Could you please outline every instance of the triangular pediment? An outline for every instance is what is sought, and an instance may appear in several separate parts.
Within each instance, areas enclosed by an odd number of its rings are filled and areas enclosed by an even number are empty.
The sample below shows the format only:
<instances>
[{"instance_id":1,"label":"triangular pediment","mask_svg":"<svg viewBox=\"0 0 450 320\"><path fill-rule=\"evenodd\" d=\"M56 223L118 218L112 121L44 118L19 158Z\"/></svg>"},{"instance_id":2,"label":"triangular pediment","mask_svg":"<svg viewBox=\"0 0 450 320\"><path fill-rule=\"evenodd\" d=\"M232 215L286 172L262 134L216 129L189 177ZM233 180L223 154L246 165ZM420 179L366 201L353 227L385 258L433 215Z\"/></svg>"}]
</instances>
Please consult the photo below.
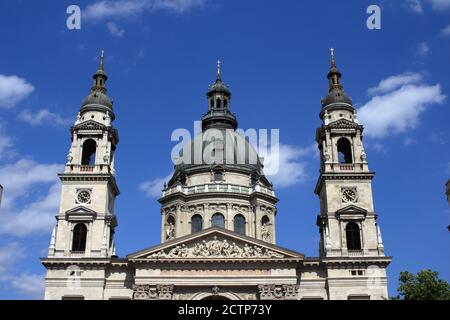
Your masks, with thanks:
<instances>
[{"instance_id":1,"label":"triangular pediment","mask_svg":"<svg viewBox=\"0 0 450 320\"><path fill-rule=\"evenodd\" d=\"M364 209L354 205L349 205L336 211L336 215L338 216L347 215L359 215L366 216L368 212L368 211Z\"/></svg>"},{"instance_id":2,"label":"triangular pediment","mask_svg":"<svg viewBox=\"0 0 450 320\"><path fill-rule=\"evenodd\" d=\"M349 120L345 119L340 119L330 123L328 126L332 128L339 129L350 129L362 127L359 124Z\"/></svg>"},{"instance_id":3,"label":"triangular pediment","mask_svg":"<svg viewBox=\"0 0 450 320\"><path fill-rule=\"evenodd\" d=\"M66 210L66 214L89 214L93 215L97 213L94 210L87 208L83 206L78 206L76 207L71 209L67 211Z\"/></svg>"},{"instance_id":4,"label":"triangular pediment","mask_svg":"<svg viewBox=\"0 0 450 320\"><path fill-rule=\"evenodd\" d=\"M304 255L266 242L249 237L221 228L213 227L193 234L175 239L164 243L157 246L145 249L127 256L129 260L179 259L282 259L298 259L303 260Z\"/></svg>"},{"instance_id":5,"label":"triangular pediment","mask_svg":"<svg viewBox=\"0 0 450 320\"><path fill-rule=\"evenodd\" d=\"M101 123L98 122L93 120L89 120L87 121L86 121L76 125L74 128L74 129L81 130L103 130L107 127Z\"/></svg>"}]
</instances>

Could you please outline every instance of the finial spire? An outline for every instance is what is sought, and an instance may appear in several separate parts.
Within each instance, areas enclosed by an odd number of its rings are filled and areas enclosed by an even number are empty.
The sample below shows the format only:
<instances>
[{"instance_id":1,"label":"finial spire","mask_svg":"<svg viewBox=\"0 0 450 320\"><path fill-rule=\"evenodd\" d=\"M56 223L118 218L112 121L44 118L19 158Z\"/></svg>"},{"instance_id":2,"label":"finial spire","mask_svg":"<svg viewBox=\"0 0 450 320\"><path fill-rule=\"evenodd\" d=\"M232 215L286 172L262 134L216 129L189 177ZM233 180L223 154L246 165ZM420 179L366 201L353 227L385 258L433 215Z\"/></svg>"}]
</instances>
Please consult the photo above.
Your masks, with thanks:
<instances>
[{"instance_id":1,"label":"finial spire","mask_svg":"<svg viewBox=\"0 0 450 320\"><path fill-rule=\"evenodd\" d=\"M101 50L100 61L99 68L100 70L104 70L104 51L103 49Z\"/></svg>"},{"instance_id":2,"label":"finial spire","mask_svg":"<svg viewBox=\"0 0 450 320\"><path fill-rule=\"evenodd\" d=\"M99 65L94 75L93 76L94 80L94 84L90 91L94 92L94 91L106 93L106 81L108 77L107 76L104 67L104 50L101 50Z\"/></svg>"},{"instance_id":3,"label":"finial spire","mask_svg":"<svg viewBox=\"0 0 450 320\"><path fill-rule=\"evenodd\" d=\"M331 58L331 65L332 67L336 67L335 59L334 54L335 49L334 48L330 48Z\"/></svg>"},{"instance_id":4,"label":"finial spire","mask_svg":"<svg viewBox=\"0 0 450 320\"><path fill-rule=\"evenodd\" d=\"M341 74L336 65L335 56L335 49L330 47L331 61L331 65L327 77L329 81L329 92L327 96L322 100L323 107L333 103L345 103L352 106L352 101L350 97L345 94L343 86L341 83Z\"/></svg>"},{"instance_id":5,"label":"finial spire","mask_svg":"<svg viewBox=\"0 0 450 320\"><path fill-rule=\"evenodd\" d=\"M219 59L217 62L217 80L221 80L221 62Z\"/></svg>"}]
</instances>

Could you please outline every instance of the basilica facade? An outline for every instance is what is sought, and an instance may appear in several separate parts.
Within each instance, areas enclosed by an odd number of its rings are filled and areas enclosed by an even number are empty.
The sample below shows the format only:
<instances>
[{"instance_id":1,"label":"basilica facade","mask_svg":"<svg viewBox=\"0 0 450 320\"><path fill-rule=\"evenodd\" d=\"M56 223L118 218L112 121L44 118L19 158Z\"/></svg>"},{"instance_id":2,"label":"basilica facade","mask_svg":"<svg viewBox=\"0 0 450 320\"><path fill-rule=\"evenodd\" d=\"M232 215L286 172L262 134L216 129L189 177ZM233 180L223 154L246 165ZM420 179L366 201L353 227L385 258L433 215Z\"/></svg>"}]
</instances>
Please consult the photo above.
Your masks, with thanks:
<instances>
[{"instance_id":1,"label":"basilica facade","mask_svg":"<svg viewBox=\"0 0 450 320\"><path fill-rule=\"evenodd\" d=\"M71 131L71 143L64 172L59 175L62 184L61 201L47 256L40 260L47 270L45 281L45 299L65 299L206 300L210 299L249 300L267 300L388 299L386 269L392 258L385 255L373 201L371 184L374 173L370 171L362 139L363 129L349 96L344 91L332 51L330 70L328 74L329 88L320 112L321 125L316 131L316 140L320 154L320 172L314 192L320 199L320 212L316 219L320 239L318 257L313 257L276 245L276 219L284 219L277 215L277 198L273 186L264 174L264 163L250 143L236 131L238 125L236 116L231 111L231 91L222 81L219 65L216 80L207 93L207 111L202 117L202 132L181 150L173 176L163 188L161 198L161 243L123 257L116 256L114 235L118 224L114 204L119 192L114 165L120 135L113 124L115 117L113 105L107 94L103 52L90 94L84 100Z\"/></svg>"}]
</instances>

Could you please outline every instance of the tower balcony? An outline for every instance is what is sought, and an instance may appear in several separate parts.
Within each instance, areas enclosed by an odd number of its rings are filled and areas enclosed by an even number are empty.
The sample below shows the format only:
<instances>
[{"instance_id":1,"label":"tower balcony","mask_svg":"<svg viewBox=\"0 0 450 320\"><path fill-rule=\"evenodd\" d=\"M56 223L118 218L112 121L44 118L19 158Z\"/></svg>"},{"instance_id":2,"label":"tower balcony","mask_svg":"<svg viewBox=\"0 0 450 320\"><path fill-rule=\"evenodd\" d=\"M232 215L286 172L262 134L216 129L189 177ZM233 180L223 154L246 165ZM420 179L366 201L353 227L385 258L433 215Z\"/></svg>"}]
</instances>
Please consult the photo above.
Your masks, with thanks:
<instances>
[{"instance_id":1,"label":"tower balcony","mask_svg":"<svg viewBox=\"0 0 450 320\"><path fill-rule=\"evenodd\" d=\"M257 192L269 195L275 198L275 192L268 188L258 185L251 187L247 187L239 185L227 184L205 184L203 185L198 185L190 187L176 186L163 190L162 198L176 193L181 193L187 195L199 194L204 193L233 193L250 195Z\"/></svg>"},{"instance_id":2,"label":"tower balcony","mask_svg":"<svg viewBox=\"0 0 450 320\"><path fill-rule=\"evenodd\" d=\"M70 165L66 165L66 168L65 173L85 174L89 174L112 173L113 175L113 171L110 166L106 164L88 165L78 165L68 164Z\"/></svg>"},{"instance_id":3,"label":"tower balcony","mask_svg":"<svg viewBox=\"0 0 450 320\"><path fill-rule=\"evenodd\" d=\"M380 253L378 249L363 249L355 250L343 249L339 249L335 248L337 249L327 249L326 248L325 253L327 257L350 257L348 258L357 257L373 257L380 256Z\"/></svg>"},{"instance_id":4,"label":"tower balcony","mask_svg":"<svg viewBox=\"0 0 450 320\"><path fill-rule=\"evenodd\" d=\"M359 172L368 171L368 164L366 163L325 163L323 167L324 171L327 172L340 172L344 173Z\"/></svg>"},{"instance_id":5,"label":"tower balcony","mask_svg":"<svg viewBox=\"0 0 450 320\"><path fill-rule=\"evenodd\" d=\"M70 257L81 258L86 256L86 252L84 251L70 251Z\"/></svg>"}]
</instances>

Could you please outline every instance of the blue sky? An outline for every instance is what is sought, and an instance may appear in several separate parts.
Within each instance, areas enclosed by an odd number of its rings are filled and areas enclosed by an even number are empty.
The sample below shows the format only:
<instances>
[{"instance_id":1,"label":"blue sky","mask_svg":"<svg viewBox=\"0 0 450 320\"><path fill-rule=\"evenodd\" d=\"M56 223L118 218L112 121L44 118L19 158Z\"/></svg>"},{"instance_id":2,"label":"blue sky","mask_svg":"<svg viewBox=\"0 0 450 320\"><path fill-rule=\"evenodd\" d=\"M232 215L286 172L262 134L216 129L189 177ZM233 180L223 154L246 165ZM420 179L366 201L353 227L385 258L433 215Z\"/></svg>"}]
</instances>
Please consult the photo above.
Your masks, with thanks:
<instances>
[{"instance_id":1,"label":"blue sky","mask_svg":"<svg viewBox=\"0 0 450 320\"><path fill-rule=\"evenodd\" d=\"M68 30L66 9L74 1L16 1L0 2L0 182L5 188L0 217L0 298L25 299L42 297L44 269L37 258L46 255L59 199L59 184L56 174L62 170L70 143L69 128L75 119L82 100L88 93L101 49L105 50L109 94L115 101L116 125L120 135L116 162L118 183L121 190L116 206L119 223L116 241L121 256L158 243L160 239L160 210L155 193L172 168L170 154L175 143L170 141L172 130L179 128L193 129L193 124L207 108L205 94L208 86L215 80L215 60L222 60L222 77L233 92L232 108L242 129L255 128L280 129L282 170L273 179L278 196L277 243L310 256L318 256L318 230L314 223L319 210L319 200L313 192L320 168L314 147L315 130L319 125L320 100L326 93L330 46L335 48L338 67L343 74L343 84L359 111L360 120L366 127L365 142L370 168L378 173L373 182L375 204L386 250L394 259L388 270L390 295L395 294L399 271L417 271L427 267L439 271L442 278L449 279L449 206L445 198L445 183L450 177L449 127L450 63L450 0L344 1L305 1L169 0L77 1L83 13L81 30ZM368 4L381 6L381 30L369 30L366 26Z\"/></svg>"}]
</instances>

